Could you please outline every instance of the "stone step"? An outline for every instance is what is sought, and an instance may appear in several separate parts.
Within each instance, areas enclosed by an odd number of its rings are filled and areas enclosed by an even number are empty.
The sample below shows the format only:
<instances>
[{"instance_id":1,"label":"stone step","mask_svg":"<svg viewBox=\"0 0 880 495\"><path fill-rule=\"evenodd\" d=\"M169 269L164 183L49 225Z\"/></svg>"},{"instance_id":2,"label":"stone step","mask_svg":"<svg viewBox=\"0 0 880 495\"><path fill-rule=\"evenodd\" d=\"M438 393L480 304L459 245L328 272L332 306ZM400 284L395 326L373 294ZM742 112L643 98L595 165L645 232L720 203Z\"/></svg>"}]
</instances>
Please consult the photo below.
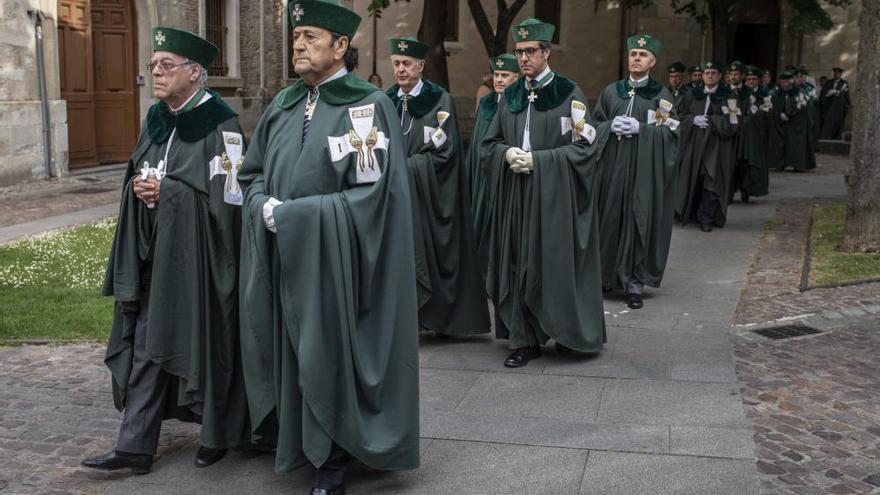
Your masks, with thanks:
<instances>
[{"instance_id":1,"label":"stone step","mask_svg":"<svg viewBox=\"0 0 880 495\"><path fill-rule=\"evenodd\" d=\"M836 155L848 155L850 151L851 142L842 140L818 140L818 152Z\"/></svg>"}]
</instances>

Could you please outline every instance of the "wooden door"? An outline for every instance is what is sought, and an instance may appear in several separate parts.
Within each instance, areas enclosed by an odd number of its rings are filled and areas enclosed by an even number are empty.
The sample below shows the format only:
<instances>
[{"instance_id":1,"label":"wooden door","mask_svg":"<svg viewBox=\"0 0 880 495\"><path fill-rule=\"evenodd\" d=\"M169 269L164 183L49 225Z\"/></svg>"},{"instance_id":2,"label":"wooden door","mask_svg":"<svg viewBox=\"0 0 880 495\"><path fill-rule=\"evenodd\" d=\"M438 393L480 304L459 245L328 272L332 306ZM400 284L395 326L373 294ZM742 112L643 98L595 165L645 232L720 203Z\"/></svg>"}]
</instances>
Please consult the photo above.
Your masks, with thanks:
<instances>
[{"instance_id":1,"label":"wooden door","mask_svg":"<svg viewBox=\"0 0 880 495\"><path fill-rule=\"evenodd\" d=\"M130 0L91 0L91 26L94 66L94 130L98 163L111 163L127 161L136 143L138 128L136 89L136 56L134 19Z\"/></svg>"},{"instance_id":2,"label":"wooden door","mask_svg":"<svg viewBox=\"0 0 880 495\"><path fill-rule=\"evenodd\" d=\"M67 108L69 151L69 169L97 164L97 154L94 130L95 115L94 100L94 85L92 65L92 47L90 27L90 0L59 0L58 15L61 97L67 101Z\"/></svg>"}]
</instances>

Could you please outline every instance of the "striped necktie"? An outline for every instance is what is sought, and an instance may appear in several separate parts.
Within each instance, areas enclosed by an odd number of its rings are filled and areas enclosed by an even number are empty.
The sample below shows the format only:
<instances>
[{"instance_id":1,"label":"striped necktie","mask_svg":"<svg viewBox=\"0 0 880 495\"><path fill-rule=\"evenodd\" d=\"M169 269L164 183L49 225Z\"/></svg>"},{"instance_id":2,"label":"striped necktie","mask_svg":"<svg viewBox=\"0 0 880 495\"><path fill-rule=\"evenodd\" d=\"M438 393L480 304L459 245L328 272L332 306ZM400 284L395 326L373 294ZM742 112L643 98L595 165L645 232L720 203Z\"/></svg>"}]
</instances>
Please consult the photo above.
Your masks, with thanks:
<instances>
[{"instance_id":1,"label":"striped necktie","mask_svg":"<svg viewBox=\"0 0 880 495\"><path fill-rule=\"evenodd\" d=\"M303 143L305 142L308 131L319 96L319 91L317 87L312 87L309 91L304 116L302 138Z\"/></svg>"}]
</instances>

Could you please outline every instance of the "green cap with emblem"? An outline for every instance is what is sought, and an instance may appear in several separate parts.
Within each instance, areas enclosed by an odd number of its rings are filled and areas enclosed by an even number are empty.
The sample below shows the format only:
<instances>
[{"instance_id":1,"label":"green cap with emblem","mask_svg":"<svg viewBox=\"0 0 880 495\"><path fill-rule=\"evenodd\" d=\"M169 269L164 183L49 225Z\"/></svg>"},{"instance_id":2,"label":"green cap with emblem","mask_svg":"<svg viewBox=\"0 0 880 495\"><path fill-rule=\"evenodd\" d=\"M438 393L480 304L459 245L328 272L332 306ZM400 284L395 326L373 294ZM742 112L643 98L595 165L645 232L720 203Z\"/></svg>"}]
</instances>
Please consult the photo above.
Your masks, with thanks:
<instances>
[{"instance_id":1,"label":"green cap with emblem","mask_svg":"<svg viewBox=\"0 0 880 495\"><path fill-rule=\"evenodd\" d=\"M163 27L156 27L152 29L152 51L167 51L187 58L200 64L207 69L219 53L218 48L210 42L191 32L177 28Z\"/></svg>"},{"instance_id":2,"label":"green cap with emblem","mask_svg":"<svg viewBox=\"0 0 880 495\"><path fill-rule=\"evenodd\" d=\"M844 73L844 69L840 67L835 67L831 70L834 72Z\"/></svg>"},{"instance_id":3,"label":"green cap with emblem","mask_svg":"<svg viewBox=\"0 0 880 495\"><path fill-rule=\"evenodd\" d=\"M425 59L429 50L429 46L412 37L405 37L401 38L392 38L389 40L390 52L391 55L400 55L409 56L418 59Z\"/></svg>"},{"instance_id":4,"label":"green cap with emblem","mask_svg":"<svg viewBox=\"0 0 880 495\"><path fill-rule=\"evenodd\" d=\"M707 61L703 63L702 63L700 67L700 72L704 72L708 69L712 69L716 70L721 71L721 65L713 61Z\"/></svg>"},{"instance_id":5,"label":"green cap with emblem","mask_svg":"<svg viewBox=\"0 0 880 495\"><path fill-rule=\"evenodd\" d=\"M681 62L675 62L668 67L668 73L671 74L679 73L683 73L687 70L686 69L685 65Z\"/></svg>"},{"instance_id":6,"label":"green cap with emblem","mask_svg":"<svg viewBox=\"0 0 880 495\"><path fill-rule=\"evenodd\" d=\"M350 39L354 37L362 18L357 14L344 6L337 0L290 0L288 5L290 22L293 27L302 26L316 26L346 36Z\"/></svg>"},{"instance_id":7,"label":"green cap with emblem","mask_svg":"<svg viewBox=\"0 0 880 495\"><path fill-rule=\"evenodd\" d=\"M743 73L745 69L745 65L741 62L739 61L735 61L731 63L730 63L728 67L727 68L727 72L731 72L736 71L742 73Z\"/></svg>"},{"instance_id":8,"label":"green cap with emblem","mask_svg":"<svg viewBox=\"0 0 880 495\"><path fill-rule=\"evenodd\" d=\"M511 54L503 54L490 59L490 63L492 71L498 70L516 72L520 72L520 67L515 57Z\"/></svg>"},{"instance_id":9,"label":"green cap with emblem","mask_svg":"<svg viewBox=\"0 0 880 495\"><path fill-rule=\"evenodd\" d=\"M793 78L793 74L789 71L783 71L778 77L779 80L790 80Z\"/></svg>"},{"instance_id":10,"label":"green cap with emblem","mask_svg":"<svg viewBox=\"0 0 880 495\"><path fill-rule=\"evenodd\" d=\"M627 46L628 50L637 49L644 49L652 53L656 57L660 56L662 48L662 43L649 35L644 35L640 34L629 37L627 41Z\"/></svg>"},{"instance_id":11,"label":"green cap with emblem","mask_svg":"<svg viewBox=\"0 0 880 495\"><path fill-rule=\"evenodd\" d=\"M758 67L753 65L750 65L746 67L746 69L745 76L756 76L760 77L763 73L761 69Z\"/></svg>"},{"instance_id":12,"label":"green cap with emblem","mask_svg":"<svg viewBox=\"0 0 880 495\"><path fill-rule=\"evenodd\" d=\"M538 41L551 42L556 28L551 24L533 18L529 18L511 28L513 36L515 42Z\"/></svg>"},{"instance_id":13,"label":"green cap with emblem","mask_svg":"<svg viewBox=\"0 0 880 495\"><path fill-rule=\"evenodd\" d=\"M702 72L702 70L700 66L698 64L697 66L693 66L688 69L688 73L691 74L695 73Z\"/></svg>"},{"instance_id":14,"label":"green cap with emblem","mask_svg":"<svg viewBox=\"0 0 880 495\"><path fill-rule=\"evenodd\" d=\"M802 65L798 67L797 67L795 71L794 72L795 75L809 75L809 72L806 66Z\"/></svg>"}]
</instances>

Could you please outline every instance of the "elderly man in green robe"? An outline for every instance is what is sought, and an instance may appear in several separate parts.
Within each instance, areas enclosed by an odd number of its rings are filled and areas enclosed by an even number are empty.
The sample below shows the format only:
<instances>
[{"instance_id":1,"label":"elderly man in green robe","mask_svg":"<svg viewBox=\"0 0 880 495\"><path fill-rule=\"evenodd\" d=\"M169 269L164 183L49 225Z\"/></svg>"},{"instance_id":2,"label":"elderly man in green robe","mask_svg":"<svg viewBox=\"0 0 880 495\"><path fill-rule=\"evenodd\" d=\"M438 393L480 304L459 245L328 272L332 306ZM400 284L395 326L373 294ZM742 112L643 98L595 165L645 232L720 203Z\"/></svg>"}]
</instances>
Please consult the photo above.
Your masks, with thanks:
<instances>
[{"instance_id":1,"label":"elderly man in green robe","mask_svg":"<svg viewBox=\"0 0 880 495\"><path fill-rule=\"evenodd\" d=\"M606 87L601 93L593 114L595 122L611 122L611 132L617 136L607 142L599 162L599 222L601 245L603 287L610 289L626 289L630 309L640 309L643 305L642 293L644 285L659 287L666 265L673 224L678 146L678 122L674 102L674 96L658 81L649 76L661 51L661 42L647 35L634 35L627 40L629 76Z\"/></svg>"},{"instance_id":2,"label":"elderly man in green robe","mask_svg":"<svg viewBox=\"0 0 880 495\"><path fill-rule=\"evenodd\" d=\"M516 82L520 75L519 66L515 57L511 54L503 54L490 59L490 67L493 73L493 92L482 97L479 102L467 157L467 168L470 179L471 205L471 211L475 235L475 239L481 263L482 274L485 278L485 269L486 257L484 241L487 212L487 198L486 181L481 162L480 155L481 142L498 109L498 104L506 88Z\"/></svg>"},{"instance_id":3,"label":"elderly man in green robe","mask_svg":"<svg viewBox=\"0 0 880 495\"><path fill-rule=\"evenodd\" d=\"M163 418L201 422L200 446L194 463L199 468L220 460L230 448L250 440L240 354L237 292L242 196L236 176L246 146L235 113L216 92L204 88L208 67L219 51L214 45L190 32L159 26L152 30L152 59L153 93L159 100L150 109L126 173L116 230L102 293L115 299L114 319L105 360L111 371L114 403L124 413L115 450L82 462L85 467L107 470L129 468L137 474L149 473L157 447Z\"/></svg>"},{"instance_id":4,"label":"elderly man in green robe","mask_svg":"<svg viewBox=\"0 0 880 495\"><path fill-rule=\"evenodd\" d=\"M403 134L412 199L420 327L443 335L462 336L489 332L489 316L470 214L470 194L468 177L463 158L464 154L454 102L450 94L442 88L421 76L429 46L411 37L390 39L391 60L397 82L386 93L396 108Z\"/></svg>"},{"instance_id":5,"label":"elderly man in green robe","mask_svg":"<svg viewBox=\"0 0 880 495\"><path fill-rule=\"evenodd\" d=\"M406 167L405 146L394 106L381 90L355 76L356 55L350 43L362 18L335 0L299 0L289 3L294 67L301 79L277 94L258 124L239 176L244 189L241 277L242 350L251 418L257 437L277 443L275 470L284 473L310 463L317 469L312 495L342 494L346 468L353 457L374 470L414 469L419 463L417 312L411 206Z\"/></svg>"},{"instance_id":6,"label":"elderly man in green robe","mask_svg":"<svg viewBox=\"0 0 880 495\"><path fill-rule=\"evenodd\" d=\"M745 117L742 129L744 154L743 158L748 167L742 178L734 184L740 191L742 202L748 202L750 197L767 195L769 187L769 141L772 131L772 97L760 84L761 70L755 66L747 66L744 84L745 99L743 109Z\"/></svg>"},{"instance_id":7,"label":"elderly man in green robe","mask_svg":"<svg viewBox=\"0 0 880 495\"><path fill-rule=\"evenodd\" d=\"M523 77L505 90L496 114L483 140L482 159L487 178L488 202L486 239L488 258L486 285L495 307L496 336L509 339L510 354L503 364L509 367L520 367L541 355L541 345L551 338L555 340L557 351L599 352L606 340L601 288L597 208L596 164L597 152L607 138L607 123L601 135L589 122L585 96L575 83L550 69L549 63L554 26L535 19L528 19L511 29L516 45L515 51Z\"/></svg>"},{"instance_id":8,"label":"elderly man in green robe","mask_svg":"<svg viewBox=\"0 0 880 495\"><path fill-rule=\"evenodd\" d=\"M810 141L809 88L797 85L794 78L794 74L786 72L779 77L779 88L773 100L773 106L778 133L776 150L778 154L775 160L777 171L783 171L790 166L797 172L802 172L816 168L815 153Z\"/></svg>"},{"instance_id":9,"label":"elderly man in green robe","mask_svg":"<svg viewBox=\"0 0 880 495\"><path fill-rule=\"evenodd\" d=\"M733 138L740 124L742 113L736 96L725 86L720 83L721 75L719 63L708 61L701 66L704 85L687 93L678 111L681 121L681 147L675 207L677 218L684 224L697 220L702 232L710 232L714 226L723 227L726 222L727 200L736 154Z\"/></svg>"},{"instance_id":10,"label":"elderly man in green robe","mask_svg":"<svg viewBox=\"0 0 880 495\"><path fill-rule=\"evenodd\" d=\"M825 140L840 140L848 111L852 107L848 82L842 76L844 69L836 66L833 70L833 77L825 83L821 91L819 99L821 110L821 124L819 138Z\"/></svg>"}]
</instances>

